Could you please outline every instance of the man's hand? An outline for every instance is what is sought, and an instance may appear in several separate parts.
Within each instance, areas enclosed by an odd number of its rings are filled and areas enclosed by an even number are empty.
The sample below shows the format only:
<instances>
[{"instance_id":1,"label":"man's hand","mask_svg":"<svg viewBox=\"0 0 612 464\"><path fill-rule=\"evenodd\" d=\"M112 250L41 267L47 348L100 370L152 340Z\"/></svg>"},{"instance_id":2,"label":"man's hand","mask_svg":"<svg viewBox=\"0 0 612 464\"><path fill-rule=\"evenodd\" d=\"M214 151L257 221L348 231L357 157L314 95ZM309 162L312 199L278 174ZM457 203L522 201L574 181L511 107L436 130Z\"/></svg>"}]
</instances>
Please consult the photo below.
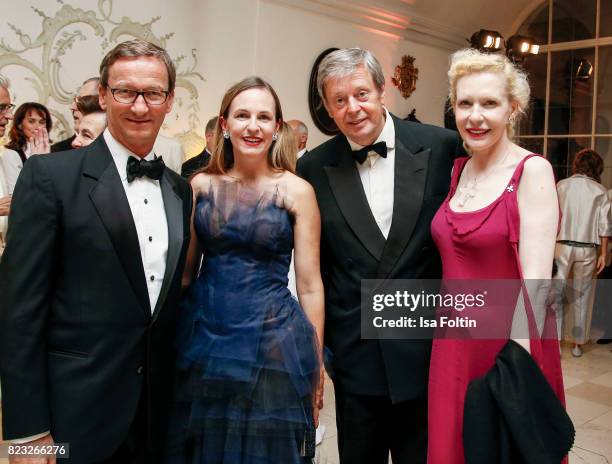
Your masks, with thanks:
<instances>
[{"instance_id":1,"label":"man's hand","mask_svg":"<svg viewBox=\"0 0 612 464\"><path fill-rule=\"evenodd\" d=\"M6 195L8 196L0 197L0 216L8 216L10 212L11 199L11 195Z\"/></svg>"},{"instance_id":2,"label":"man's hand","mask_svg":"<svg viewBox=\"0 0 612 464\"><path fill-rule=\"evenodd\" d=\"M50 457L37 457L29 455L23 455L19 456L9 456L9 464L56 464L56 459L54 456ZM53 445L54 443L52 436L49 434L45 436L36 440L31 441L21 445L14 445L17 446L34 446Z\"/></svg>"},{"instance_id":3,"label":"man's hand","mask_svg":"<svg viewBox=\"0 0 612 464\"><path fill-rule=\"evenodd\" d=\"M50 147L49 138L47 130L43 127L35 131L33 136L29 138L26 144L25 152L28 156L40 154L45 154L50 153Z\"/></svg>"}]
</instances>

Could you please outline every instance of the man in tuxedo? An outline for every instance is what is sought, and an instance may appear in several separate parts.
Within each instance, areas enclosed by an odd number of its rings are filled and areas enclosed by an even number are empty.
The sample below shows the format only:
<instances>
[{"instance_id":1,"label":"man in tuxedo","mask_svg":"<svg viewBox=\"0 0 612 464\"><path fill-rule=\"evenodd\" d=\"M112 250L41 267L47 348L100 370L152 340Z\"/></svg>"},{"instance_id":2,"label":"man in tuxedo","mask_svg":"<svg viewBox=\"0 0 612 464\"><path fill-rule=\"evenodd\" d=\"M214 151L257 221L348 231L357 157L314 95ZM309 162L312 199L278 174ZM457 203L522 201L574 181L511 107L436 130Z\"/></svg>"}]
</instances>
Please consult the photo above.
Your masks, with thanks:
<instances>
[{"instance_id":1,"label":"man in tuxedo","mask_svg":"<svg viewBox=\"0 0 612 464\"><path fill-rule=\"evenodd\" d=\"M208 121L205 127L205 136L206 144L202 152L184 162L181 169L181 175L187 179L194 173L208 164L211 158L215 145L215 140L214 136L217 123L219 117L214 117Z\"/></svg>"},{"instance_id":2,"label":"man in tuxedo","mask_svg":"<svg viewBox=\"0 0 612 464\"><path fill-rule=\"evenodd\" d=\"M298 142L298 147L297 160L308 152L306 147L308 138L308 129L306 125L302 121L298 120L290 120L286 122L292 130Z\"/></svg>"},{"instance_id":3,"label":"man in tuxedo","mask_svg":"<svg viewBox=\"0 0 612 464\"><path fill-rule=\"evenodd\" d=\"M174 360L174 329L183 268L189 240L192 197L189 185L178 175L167 169L152 149L160 127L172 107L176 73L167 51L139 39L119 44L105 56L100 66L100 104L107 114L108 127L92 144L72 151L34 157L23 168L14 193L6 247L0 269L0 372L4 439L36 445L69 442L69 463L150 463L158 460L166 430Z\"/></svg>"},{"instance_id":4,"label":"man in tuxedo","mask_svg":"<svg viewBox=\"0 0 612 464\"><path fill-rule=\"evenodd\" d=\"M318 72L318 90L328 112L340 129L340 134L311 151L298 161L297 172L314 186L322 219L321 263L326 299L325 345L331 350L331 374L334 382L340 459L342 464L386 464L391 453L394 464L426 463L427 429L427 385L431 340L367 340L361 338L360 301L361 279L407 279L440 277L440 260L430 235L430 222L448 191L453 160L460 146L456 133L432 126L403 121L390 114L384 106L384 77L379 63L368 50L353 48L332 52L321 62Z\"/></svg>"},{"instance_id":5,"label":"man in tuxedo","mask_svg":"<svg viewBox=\"0 0 612 464\"><path fill-rule=\"evenodd\" d=\"M50 146L52 152L56 152L70 150L72 149L72 143L74 140L79 129L79 124L82 116L77 107L77 103L80 98L87 96L98 95L99 79L98 77L91 77L83 82L77 91L77 92L70 105L70 109L73 117L74 127L75 134Z\"/></svg>"}]
</instances>

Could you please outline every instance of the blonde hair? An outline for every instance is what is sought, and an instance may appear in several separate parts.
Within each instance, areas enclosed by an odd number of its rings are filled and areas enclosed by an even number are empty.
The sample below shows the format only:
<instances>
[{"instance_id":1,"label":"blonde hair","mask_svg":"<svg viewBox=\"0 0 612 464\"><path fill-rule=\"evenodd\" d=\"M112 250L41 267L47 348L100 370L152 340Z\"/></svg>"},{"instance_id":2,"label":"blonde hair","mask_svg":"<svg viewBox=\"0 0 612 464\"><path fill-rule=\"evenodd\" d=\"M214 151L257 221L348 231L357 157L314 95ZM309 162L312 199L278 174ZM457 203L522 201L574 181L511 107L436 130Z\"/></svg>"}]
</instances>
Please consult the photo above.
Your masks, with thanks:
<instances>
[{"instance_id":1,"label":"blonde hair","mask_svg":"<svg viewBox=\"0 0 612 464\"><path fill-rule=\"evenodd\" d=\"M288 132L283 126L283 116L279 98L270 84L259 77L253 76L246 78L232 86L224 95L215 129L215 148L212 154L210 163L200 171L212 174L223 175L233 166L234 162L233 148L230 139L223 138L223 130L221 126L221 118L227 120L231 103L238 94L253 88L264 88L270 92L275 102L275 118L280 124L277 141L272 144L267 156L268 162L272 169L276 171L286 170L295 173L295 153L291 153L283 139L288 136Z\"/></svg>"},{"instance_id":2,"label":"blonde hair","mask_svg":"<svg viewBox=\"0 0 612 464\"><path fill-rule=\"evenodd\" d=\"M448 73L449 85L449 98L452 108L456 103L457 81L462 77L476 73L487 72L499 73L504 76L506 83L506 91L510 102L516 103L517 108L507 125L508 138L512 138L514 134L514 126L525 113L529 103L530 93L530 87L526 73L516 65L511 62L506 56L499 54L484 53L474 49L462 49L451 55L450 66Z\"/></svg>"}]
</instances>

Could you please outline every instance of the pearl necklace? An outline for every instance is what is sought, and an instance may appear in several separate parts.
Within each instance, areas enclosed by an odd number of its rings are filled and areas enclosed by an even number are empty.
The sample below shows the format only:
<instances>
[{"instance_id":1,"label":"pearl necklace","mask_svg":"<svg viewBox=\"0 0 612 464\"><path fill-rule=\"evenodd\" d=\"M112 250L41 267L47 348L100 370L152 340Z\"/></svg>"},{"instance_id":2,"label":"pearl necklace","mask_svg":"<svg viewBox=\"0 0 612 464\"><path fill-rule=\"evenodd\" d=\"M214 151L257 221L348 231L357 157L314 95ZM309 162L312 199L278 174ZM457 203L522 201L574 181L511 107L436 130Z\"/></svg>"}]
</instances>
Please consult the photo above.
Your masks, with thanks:
<instances>
[{"instance_id":1,"label":"pearl necklace","mask_svg":"<svg viewBox=\"0 0 612 464\"><path fill-rule=\"evenodd\" d=\"M474 177L466 183L467 184L458 188L460 195L458 199L458 207L464 207L471 199L475 197L478 192L478 176L474 174ZM504 164L510 152L508 151L500 163L493 165L486 174L480 181L482 183L495 171L497 167Z\"/></svg>"}]
</instances>

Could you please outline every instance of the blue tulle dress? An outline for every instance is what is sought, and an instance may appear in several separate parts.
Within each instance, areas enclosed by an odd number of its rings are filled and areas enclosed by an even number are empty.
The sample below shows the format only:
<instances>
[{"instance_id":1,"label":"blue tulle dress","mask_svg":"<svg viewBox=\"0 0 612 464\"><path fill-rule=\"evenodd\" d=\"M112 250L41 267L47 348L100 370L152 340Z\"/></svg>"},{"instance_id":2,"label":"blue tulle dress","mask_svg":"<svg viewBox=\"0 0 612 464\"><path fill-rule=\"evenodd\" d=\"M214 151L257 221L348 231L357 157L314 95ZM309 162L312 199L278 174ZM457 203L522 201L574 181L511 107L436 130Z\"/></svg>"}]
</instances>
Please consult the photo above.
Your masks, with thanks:
<instances>
[{"instance_id":1,"label":"blue tulle dress","mask_svg":"<svg viewBox=\"0 0 612 464\"><path fill-rule=\"evenodd\" d=\"M293 218L278 187L263 192L248 188L236 181L218 181L196 199L194 220L196 232L204 253L204 259L199 276L189 289L181 304L177 342L178 364L174 402L165 463L223 464L304 464L300 449L306 427L312 424L311 398L319 375L316 333L300 306L287 288L287 277L293 246Z\"/></svg>"}]
</instances>

